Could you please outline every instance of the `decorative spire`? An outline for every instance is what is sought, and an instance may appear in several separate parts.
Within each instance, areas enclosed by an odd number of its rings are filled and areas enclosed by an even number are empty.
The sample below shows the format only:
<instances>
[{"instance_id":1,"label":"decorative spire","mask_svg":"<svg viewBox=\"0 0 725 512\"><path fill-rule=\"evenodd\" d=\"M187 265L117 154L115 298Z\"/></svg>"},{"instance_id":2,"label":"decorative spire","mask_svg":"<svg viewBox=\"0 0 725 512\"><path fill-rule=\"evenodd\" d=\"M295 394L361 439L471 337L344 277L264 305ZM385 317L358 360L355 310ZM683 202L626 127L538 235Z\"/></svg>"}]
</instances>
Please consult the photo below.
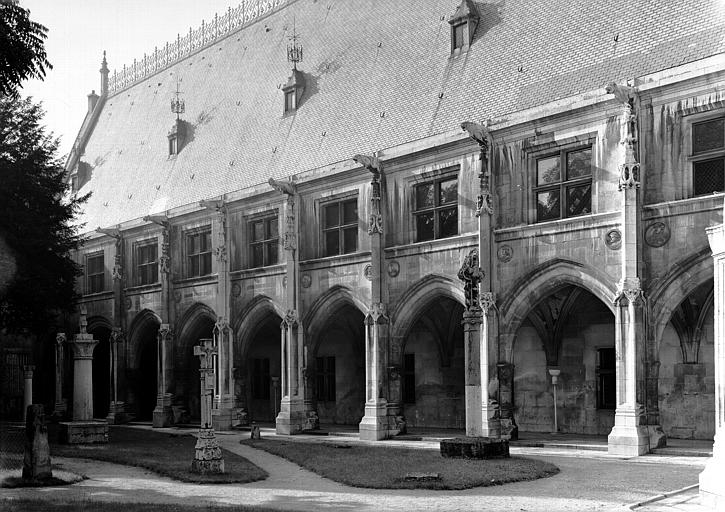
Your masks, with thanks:
<instances>
[{"instance_id":1,"label":"decorative spire","mask_svg":"<svg viewBox=\"0 0 725 512\"><path fill-rule=\"evenodd\" d=\"M107 96L108 92L108 83L109 71L106 58L106 52L104 49L103 54L102 64L100 69L101 77L101 96Z\"/></svg>"},{"instance_id":2,"label":"decorative spire","mask_svg":"<svg viewBox=\"0 0 725 512\"><path fill-rule=\"evenodd\" d=\"M298 42L298 37L300 37L296 35L296 27L294 19L293 22L293 35L289 37L289 42L287 46L287 57L288 61L293 63L293 69L297 71L297 63L302 62L303 58L303 48Z\"/></svg>"},{"instance_id":3,"label":"decorative spire","mask_svg":"<svg viewBox=\"0 0 725 512\"><path fill-rule=\"evenodd\" d=\"M176 98L171 100L171 111L177 115L177 122L179 119L181 114L185 113L185 104L184 100L180 98L181 91L180 90L180 80L177 76L177 85L175 94Z\"/></svg>"}]
</instances>

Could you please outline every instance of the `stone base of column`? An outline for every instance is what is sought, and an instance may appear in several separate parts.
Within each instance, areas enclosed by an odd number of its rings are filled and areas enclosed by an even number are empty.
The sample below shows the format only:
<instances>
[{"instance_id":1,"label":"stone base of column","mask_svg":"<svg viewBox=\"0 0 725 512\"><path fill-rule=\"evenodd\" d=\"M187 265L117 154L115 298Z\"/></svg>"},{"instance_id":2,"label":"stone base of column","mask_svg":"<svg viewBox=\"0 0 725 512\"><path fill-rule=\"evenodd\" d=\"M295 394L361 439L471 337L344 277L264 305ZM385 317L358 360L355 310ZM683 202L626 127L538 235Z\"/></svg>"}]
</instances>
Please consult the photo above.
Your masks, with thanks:
<instances>
[{"instance_id":1,"label":"stone base of column","mask_svg":"<svg viewBox=\"0 0 725 512\"><path fill-rule=\"evenodd\" d=\"M701 505L710 510L725 510L725 486L722 485L725 480L725 436L716 433L713 448L713 456L707 463L704 470L699 476L699 488Z\"/></svg>"},{"instance_id":2,"label":"stone base of column","mask_svg":"<svg viewBox=\"0 0 725 512\"><path fill-rule=\"evenodd\" d=\"M640 415L633 410L620 410L615 413L615 424L611 432L608 437L608 453L612 455L627 457L633 457L649 453L650 448L649 443L649 434L646 426L640 424Z\"/></svg>"},{"instance_id":3,"label":"stone base of column","mask_svg":"<svg viewBox=\"0 0 725 512\"><path fill-rule=\"evenodd\" d=\"M649 445L650 449L666 447L667 445L667 438L665 433L660 425L647 425L647 429L649 438Z\"/></svg>"},{"instance_id":4,"label":"stone base of column","mask_svg":"<svg viewBox=\"0 0 725 512\"><path fill-rule=\"evenodd\" d=\"M497 439L502 437L502 431L499 411L497 403L493 400L489 400L487 405L482 406L482 417L483 421L481 431L481 436L491 438Z\"/></svg>"},{"instance_id":5,"label":"stone base of column","mask_svg":"<svg viewBox=\"0 0 725 512\"><path fill-rule=\"evenodd\" d=\"M166 394L157 396L157 404L153 412L153 419L152 426L155 428L161 428L170 426L174 424L174 416L171 404L173 396L168 393Z\"/></svg>"},{"instance_id":6,"label":"stone base of column","mask_svg":"<svg viewBox=\"0 0 725 512\"><path fill-rule=\"evenodd\" d=\"M307 422L307 417L304 406L303 400L297 399L287 400L283 399L281 403L281 409L276 419L276 433L285 435L300 434L304 429Z\"/></svg>"},{"instance_id":7,"label":"stone base of column","mask_svg":"<svg viewBox=\"0 0 725 512\"><path fill-rule=\"evenodd\" d=\"M234 418L234 409L226 407L222 408L212 409L212 428L216 431L227 431L231 430Z\"/></svg>"},{"instance_id":8,"label":"stone base of column","mask_svg":"<svg viewBox=\"0 0 725 512\"><path fill-rule=\"evenodd\" d=\"M129 420L128 414L125 411L125 406L124 402L119 401L117 402L111 402L109 406L109 412L105 420L110 424L120 424L127 423Z\"/></svg>"},{"instance_id":9,"label":"stone base of column","mask_svg":"<svg viewBox=\"0 0 725 512\"><path fill-rule=\"evenodd\" d=\"M359 438L362 440L375 441L389 438L390 434L389 430L390 418L387 413L387 405L385 400L365 403L365 413L359 425Z\"/></svg>"},{"instance_id":10,"label":"stone base of column","mask_svg":"<svg viewBox=\"0 0 725 512\"><path fill-rule=\"evenodd\" d=\"M53 412L51 415L51 419L54 421L60 421L66 418L67 412L67 402L64 398L63 401L55 403Z\"/></svg>"}]
</instances>

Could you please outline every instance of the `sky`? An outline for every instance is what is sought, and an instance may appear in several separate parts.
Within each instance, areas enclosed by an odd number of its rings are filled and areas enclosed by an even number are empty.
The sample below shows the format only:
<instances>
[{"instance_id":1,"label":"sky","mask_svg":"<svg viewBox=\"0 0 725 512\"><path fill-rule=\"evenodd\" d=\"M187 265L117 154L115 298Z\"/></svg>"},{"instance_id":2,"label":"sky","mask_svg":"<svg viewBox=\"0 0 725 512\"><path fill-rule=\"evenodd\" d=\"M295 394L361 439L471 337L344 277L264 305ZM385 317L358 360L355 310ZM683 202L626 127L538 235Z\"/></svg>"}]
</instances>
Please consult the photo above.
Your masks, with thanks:
<instances>
[{"instance_id":1,"label":"sky","mask_svg":"<svg viewBox=\"0 0 725 512\"><path fill-rule=\"evenodd\" d=\"M59 157L69 153L87 110L87 96L93 90L100 91L100 66L105 49L110 73L143 58L144 53L151 54L155 46L162 47L168 41L175 41L178 34L185 35L191 27L195 29L201 25L202 19L209 21L215 13L224 14L228 8L239 6L239 0L21 0L19 4L30 11L30 18L48 27L48 36L45 43L48 59L53 66L43 81L31 80L24 82L21 94L42 102L46 113L44 123L61 141Z\"/></svg>"}]
</instances>

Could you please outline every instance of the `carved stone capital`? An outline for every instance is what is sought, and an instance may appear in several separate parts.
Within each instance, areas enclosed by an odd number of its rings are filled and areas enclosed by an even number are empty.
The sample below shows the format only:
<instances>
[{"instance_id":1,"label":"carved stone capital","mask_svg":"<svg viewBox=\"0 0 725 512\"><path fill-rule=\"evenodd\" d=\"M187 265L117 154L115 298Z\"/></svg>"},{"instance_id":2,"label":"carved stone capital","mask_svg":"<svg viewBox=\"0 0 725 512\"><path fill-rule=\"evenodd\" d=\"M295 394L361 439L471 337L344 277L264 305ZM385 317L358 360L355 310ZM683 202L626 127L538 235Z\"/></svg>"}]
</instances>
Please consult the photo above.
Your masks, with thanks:
<instances>
[{"instance_id":1,"label":"carved stone capital","mask_svg":"<svg viewBox=\"0 0 725 512\"><path fill-rule=\"evenodd\" d=\"M218 262L225 262L227 259L227 250L226 245L219 245L214 249L214 253Z\"/></svg>"},{"instance_id":2,"label":"carved stone capital","mask_svg":"<svg viewBox=\"0 0 725 512\"><path fill-rule=\"evenodd\" d=\"M123 332L120 327L116 327L112 328L109 340L113 346L113 344L118 344L123 342L125 337Z\"/></svg>"},{"instance_id":3,"label":"carved stone capital","mask_svg":"<svg viewBox=\"0 0 725 512\"><path fill-rule=\"evenodd\" d=\"M484 314L484 315L488 315L489 311L496 308L495 296L493 292L484 292L480 294L480 305Z\"/></svg>"},{"instance_id":4,"label":"carved stone capital","mask_svg":"<svg viewBox=\"0 0 725 512\"><path fill-rule=\"evenodd\" d=\"M162 250L162 254L159 259L159 269L162 274L168 274L170 271L170 267L171 259L168 255L164 255L163 252L163 248Z\"/></svg>"},{"instance_id":5,"label":"carved stone capital","mask_svg":"<svg viewBox=\"0 0 725 512\"><path fill-rule=\"evenodd\" d=\"M97 340L93 339L92 335L88 334L80 334L75 336L74 340L70 342L73 351L74 359L78 360L87 359L93 359L93 351L98 342Z\"/></svg>"},{"instance_id":6,"label":"carved stone capital","mask_svg":"<svg viewBox=\"0 0 725 512\"><path fill-rule=\"evenodd\" d=\"M56 334L56 343L57 347L62 348L62 345L67 342L67 337L65 333L64 332L60 332Z\"/></svg>"},{"instance_id":7,"label":"carved stone capital","mask_svg":"<svg viewBox=\"0 0 725 512\"><path fill-rule=\"evenodd\" d=\"M378 233L383 234L383 219L382 215L378 213L379 214L371 214L369 218L369 223L368 234L371 235Z\"/></svg>"},{"instance_id":8,"label":"carved stone capital","mask_svg":"<svg viewBox=\"0 0 725 512\"><path fill-rule=\"evenodd\" d=\"M296 250L297 248L296 236L294 232L287 232L283 234L283 247L285 250L292 251Z\"/></svg>"},{"instance_id":9,"label":"carved stone capital","mask_svg":"<svg viewBox=\"0 0 725 512\"><path fill-rule=\"evenodd\" d=\"M165 341L169 340L172 335L172 330L169 324L161 324L159 328L158 334L160 341Z\"/></svg>"},{"instance_id":10,"label":"carved stone capital","mask_svg":"<svg viewBox=\"0 0 725 512\"><path fill-rule=\"evenodd\" d=\"M215 334L224 334L229 332L231 328L228 319L222 316L218 316L215 324L214 329Z\"/></svg>"},{"instance_id":11,"label":"carved stone capital","mask_svg":"<svg viewBox=\"0 0 725 512\"><path fill-rule=\"evenodd\" d=\"M624 299L631 304L637 304L638 301L644 300L644 293L641 287L641 283L639 278L633 277L635 278L625 278L621 284L617 296L614 301L615 306L620 304L622 299Z\"/></svg>"},{"instance_id":12,"label":"carved stone capital","mask_svg":"<svg viewBox=\"0 0 725 512\"><path fill-rule=\"evenodd\" d=\"M298 315L297 311L293 309L287 310L281 326L283 328L290 328L298 326Z\"/></svg>"},{"instance_id":13,"label":"carved stone capital","mask_svg":"<svg viewBox=\"0 0 725 512\"><path fill-rule=\"evenodd\" d=\"M639 188L640 186L639 178L640 174L640 164L635 162L621 164L619 168L620 174L618 187L620 191L633 188Z\"/></svg>"},{"instance_id":14,"label":"carved stone capital","mask_svg":"<svg viewBox=\"0 0 725 512\"><path fill-rule=\"evenodd\" d=\"M387 313L387 308L385 304L381 302L382 303L372 303L369 308L366 320L369 325L376 324L383 324L387 323L388 318Z\"/></svg>"}]
</instances>

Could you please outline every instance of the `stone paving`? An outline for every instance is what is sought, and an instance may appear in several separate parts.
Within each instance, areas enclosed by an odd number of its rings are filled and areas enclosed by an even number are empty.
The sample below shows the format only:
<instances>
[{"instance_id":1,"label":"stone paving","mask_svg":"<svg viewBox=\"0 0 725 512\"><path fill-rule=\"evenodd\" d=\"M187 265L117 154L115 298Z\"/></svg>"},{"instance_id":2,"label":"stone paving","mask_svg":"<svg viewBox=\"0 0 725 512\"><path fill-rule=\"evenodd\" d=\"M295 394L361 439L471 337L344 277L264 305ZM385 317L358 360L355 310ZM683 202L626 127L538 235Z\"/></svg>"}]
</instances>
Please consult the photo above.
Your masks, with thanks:
<instances>
[{"instance_id":1,"label":"stone paving","mask_svg":"<svg viewBox=\"0 0 725 512\"><path fill-rule=\"evenodd\" d=\"M53 461L65 469L87 475L89 479L76 485L59 488L0 490L0 499L31 497L52 500L80 500L128 502L231 505L236 504L261 505L279 509L312 511L329 510L393 511L422 510L454 511L459 510L543 511L622 510L703 512L703 508L698 508L696 489L640 507L634 505L648 499L695 483L707 458L670 455L650 455L628 460L610 456L602 451L587 449L512 447L512 454L541 458L560 466L560 474L541 480L459 491L381 490L348 487L323 478L281 458L239 444L239 440L250 436L245 432L231 434L219 433L220 446L247 458L271 474L267 480L248 484L218 485L199 485L177 482L142 469L78 459L58 459ZM363 442L351 437L295 436L300 442ZM388 441L384 443L436 450L436 441ZM274 437L272 430L262 429L262 437ZM179 429L167 429L178 433Z\"/></svg>"}]
</instances>

